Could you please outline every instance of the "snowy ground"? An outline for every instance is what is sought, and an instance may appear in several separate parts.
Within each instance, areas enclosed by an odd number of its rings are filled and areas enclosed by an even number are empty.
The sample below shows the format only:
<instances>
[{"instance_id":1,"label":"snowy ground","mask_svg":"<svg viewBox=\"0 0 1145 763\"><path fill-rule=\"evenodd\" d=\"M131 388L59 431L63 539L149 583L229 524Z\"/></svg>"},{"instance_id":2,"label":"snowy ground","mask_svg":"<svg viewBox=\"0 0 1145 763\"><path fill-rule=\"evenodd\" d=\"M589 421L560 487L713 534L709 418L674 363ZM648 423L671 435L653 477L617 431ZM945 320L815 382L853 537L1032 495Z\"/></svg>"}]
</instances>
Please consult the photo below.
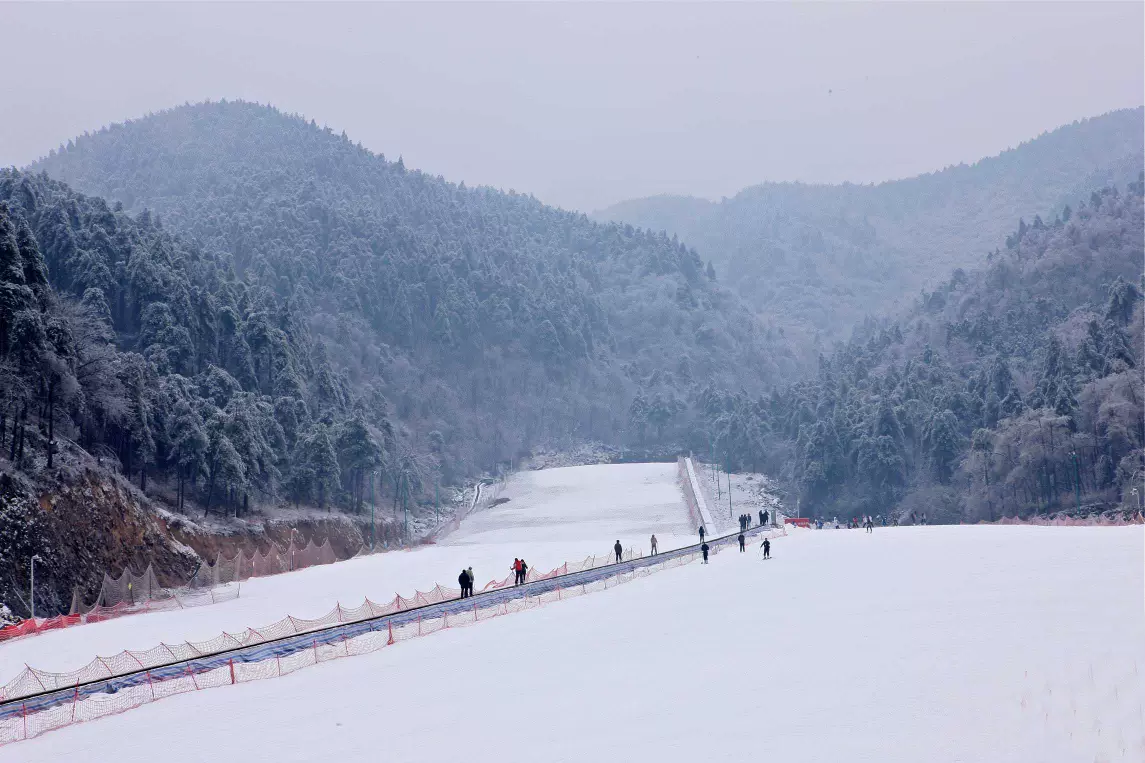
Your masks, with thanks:
<instances>
[{"instance_id":1,"label":"snowy ground","mask_svg":"<svg viewBox=\"0 0 1145 763\"><path fill-rule=\"evenodd\" d=\"M111 655L126 649L145 650L162 642L205 641L226 630L234 632L275 622L288 615L308 619L326 614L338 603L357 607L366 596L378 603L390 601L396 592L408 596L415 590L429 591L437 582L454 588L462 566L473 566L478 588L491 580L507 577L512 559L520 556L537 569L546 572L566 561L579 561L590 555L608 555L615 540L648 553L649 536L656 531L662 551L693 542L676 477L676 463L610 465L523 472L490 489L490 496L508 498L508 502L476 512L462 524L461 530L431 546L386 553L244 582L238 600L192 609L134 615L105 622L60 630L0 645L0 684L9 680L27 664L40 669L63 672L84 666L97 656Z\"/></svg>"},{"instance_id":2,"label":"snowy ground","mask_svg":"<svg viewBox=\"0 0 1145 763\"><path fill-rule=\"evenodd\" d=\"M754 524L758 523L759 511L769 511L769 518L780 506L772 481L765 475L754 473L734 473L730 474L731 486L731 501L728 494L729 474L721 469L714 474L710 464L694 459L695 471L716 526L715 531L720 534L726 534L738 529L738 515L750 514ZM795 516L792 509L788 514Z\"/></svg>"},{"instance_id":3,"label":"snowy ground","mask_svg":"<svg viewBox=\"0 0 1145 763\"><path fill-rule=\"evenodd\" d=\"M587 539L597 544L587 551L599 550L603 538L606 551L615 540L647 550L651 534L656 533L659 540L671 536L685 536L684 540L691 542L692 533L677 481L677 463L578 466L519 473L503 488L495 485L488 494L495 500L509 498L507 502L470 514L458 532L447 537L441 542L451 545L503 544L545 542L582 542Z\"/></svg>"},{"instance_id":4,"label":"snowy ground","mask_svg":"<svg viewBox=\"0 0 1145 763\"><path fill-rule=\"evenodd\" d=\"M0 763L45 763L58 760L187 763L221 755L255 761L582 761L586 760L751 761L987 762L1145 761L1145 625L1142 528L1067 528L970 526L796 532L773 543L773 561L726 550L706 566L691 564L605 591L305 669L286 677L187 694L0 749ZM500 511L511 549L524 544L530 517L509 507L528 493L539 506L579 492L575 484L608 485L594 466L581 474L548 475L507 490L512 497L441 547L392 557L403 560L436 553L441 565L476 555ZM615 520L633 535L648 528L632 508ZM592 530L607 504L576 500Z\"/></svg>"}]
</instances>

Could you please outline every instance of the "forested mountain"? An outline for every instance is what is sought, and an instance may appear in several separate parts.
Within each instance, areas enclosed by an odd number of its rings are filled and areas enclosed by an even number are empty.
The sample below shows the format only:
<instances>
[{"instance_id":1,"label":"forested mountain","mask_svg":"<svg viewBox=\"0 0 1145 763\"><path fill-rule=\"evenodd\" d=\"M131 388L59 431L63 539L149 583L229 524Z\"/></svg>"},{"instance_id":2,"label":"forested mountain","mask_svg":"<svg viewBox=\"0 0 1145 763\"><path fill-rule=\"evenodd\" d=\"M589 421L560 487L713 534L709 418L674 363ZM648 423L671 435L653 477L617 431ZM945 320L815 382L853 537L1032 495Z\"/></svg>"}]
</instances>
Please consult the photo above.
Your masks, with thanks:
<instances>
[{"instance_id":1,"label":"forested mountain","mask_svg":"<svg viewBox=\"0 0 1145 763\"><path fill-rule=\"evenodd\" d=\"M537 445L589 440L637 443L649 435L676 440L690 427L688 400L706 385L754 390L792 370L790 357L733 295L709 279L696 252L661 234L590 221L521 195L459 185L409 170L312 123L256 104L222 102L183 107L80 137L34 167L103 199L83 196L44 175L7 171L0 175L0 200L11 262L4 286L20 296L5 303L5 370L23 383L6 385L5 426L29 420L119 457L125 472L174 479L202 504L241 511L251 502L289 500L360 507L373 472L388 496L432 498L437 480L449 485Z\"/></svg>"},{"instance_id":2,"label":"forested mountain","mask_svg":"<svg viewBox=\"0 0 1145 763\"><path fill-rule=\"evenodd\" d=\"M1142 382L1143 310L1140 290L1145 262L1143 215L1144 174L1122 194L1111 188L1092 195L1050 222L1023 223L975 270L956 269L949 280L921 296L902 320L867 320L849 343L820 358L818 375L767 398L708 391L700 399L718 452L728 452L732 462L757 461L784 477L807 514L829 517L896 512L928 514L931 521L978 520L1072 508L1077 504L1138 506L1132 490L1145 480L1145 389ZM707 435L697 445L707 451Z\"/></svg>"},{"instance_id":3,"label":"forested mountain","mask_svg":"<svg viewBox=\"0 0 1145 763\"><path fill-rule=\"evenodd\" d=\"M868 315L879 315L907 307L913 295L945 278L954 267L977 267L1019 219L1052 218L1067 204L1107 185L1121 186L1135 179L1143 164L1145 124L1142 108L1114 112L1057 129L992 158L905 180L866 185L825 186L796 183L765 183L718 202L688 197L652 197L622 203L594 214L595 219L618 220L675 234L714 265L720 281L737 292L766 319L802 341L806 366L813 370L816 353L838 339L846 339L852 327Z\"/></svg>"}]
</instances>

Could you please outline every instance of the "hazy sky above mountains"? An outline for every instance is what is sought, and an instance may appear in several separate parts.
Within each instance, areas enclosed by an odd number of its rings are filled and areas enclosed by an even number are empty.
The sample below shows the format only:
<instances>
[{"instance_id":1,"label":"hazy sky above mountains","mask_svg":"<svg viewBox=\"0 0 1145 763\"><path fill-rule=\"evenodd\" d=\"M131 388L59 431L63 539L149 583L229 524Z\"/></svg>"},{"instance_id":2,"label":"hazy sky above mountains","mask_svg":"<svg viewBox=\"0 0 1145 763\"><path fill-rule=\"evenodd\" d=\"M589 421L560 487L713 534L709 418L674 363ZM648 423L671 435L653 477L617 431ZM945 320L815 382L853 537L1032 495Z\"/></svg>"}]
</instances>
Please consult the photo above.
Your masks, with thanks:
<instances>
[{"instance_id":1,"label":"hazy sky above mountains","mask_svg":"<svg viewBox=\"0 0 1145 763\"><path fill-rule=\"evenodd\" d=\"M867 182L907 176L990 155L1075 119L1142 104L1145 87L1145 5L1088 3L763 5L733 4L270 4L1 4L7 74L0 82L0 164L22 166L78 133L188 101L241 97L301 113L405 164L454 180L531 192L546 202L587 211L624 199L664 192L719 197L760 181Z\"/></svg>"}]
</instances>

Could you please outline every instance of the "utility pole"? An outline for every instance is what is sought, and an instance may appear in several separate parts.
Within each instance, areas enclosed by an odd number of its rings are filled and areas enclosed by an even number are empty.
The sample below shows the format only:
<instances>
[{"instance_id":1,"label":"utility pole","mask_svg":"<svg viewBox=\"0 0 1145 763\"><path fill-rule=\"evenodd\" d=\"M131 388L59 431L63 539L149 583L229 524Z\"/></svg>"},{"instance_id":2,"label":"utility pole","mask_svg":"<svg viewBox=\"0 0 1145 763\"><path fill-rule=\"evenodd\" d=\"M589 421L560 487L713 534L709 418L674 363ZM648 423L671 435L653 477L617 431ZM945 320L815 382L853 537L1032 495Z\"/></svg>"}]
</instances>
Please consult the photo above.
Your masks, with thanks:
<instances>
[{"instance_id":1,"label":"utility pole","mask_svg":"<svg viewBox=\"0 0 1145 763\"><path fill-rule=\"evenodd\" d=\"M717 470L713 435L709 432L709 439L711 451L711 460L713 476L713 479L717 484L718 489L718 472Z\"/></svg>"},{"instance_id":2,"label":"utility pole","mask_svg":"<svg viewBox=\"0 0 1145 763\"><path fill-rule=\"evenodd\" d=\"M43 561L38 555L33 555L31 558L31 565L30 598L30 608L31 618L34 623L35 617L34 585L35 581L35 564L37 560Z\"/></svg>"},{"instance_id":3,"label":"utility pole","mask_svg":"<svg viewBox=\"0 0 1145 763\"><path fill-rule=\"evenodd\" d=\"M1080 490L1080 483L1079 470L1076 450L1071 450L1071 456L1072 456L1075 468L1075 488L1078 514L1079 518L1081 513Z\"/></svg>"},{"instance_id":4,"label":"utility pole","mask_svg":"<svg viewBox=\"0 0 1145 763\"><path fill-rule=\"evenodd\" d=\"M375 509L376 505L375 486L377 471L371 471L371 525L370 548L372 554L375 549Z\"/></svg>"},{"instance_id":5,"label":"utility pole","mask_svg":"<svg viewBox=\"0 0 1145 763\"><path fill-rule=\"evenodd\" d=\"M408 487L406 477L403 472L400 483L401 487L400 489L404 514L404 519L406 542L408 545L412 539L410 535L409 526L408 495Z\"/></svg>"},{"instance_id":6,"label":"utility pole","mask_svg":"<svg viewBox=\"0 0 1145 763\"><path fill-rule=\"evenodd\" d=\"M731 480L730 463L727 463L728 458L728 454L725 453L727 475L729 486L729 519L733 517L732 500L732 491Z\"/></svg>"}]
</instances>

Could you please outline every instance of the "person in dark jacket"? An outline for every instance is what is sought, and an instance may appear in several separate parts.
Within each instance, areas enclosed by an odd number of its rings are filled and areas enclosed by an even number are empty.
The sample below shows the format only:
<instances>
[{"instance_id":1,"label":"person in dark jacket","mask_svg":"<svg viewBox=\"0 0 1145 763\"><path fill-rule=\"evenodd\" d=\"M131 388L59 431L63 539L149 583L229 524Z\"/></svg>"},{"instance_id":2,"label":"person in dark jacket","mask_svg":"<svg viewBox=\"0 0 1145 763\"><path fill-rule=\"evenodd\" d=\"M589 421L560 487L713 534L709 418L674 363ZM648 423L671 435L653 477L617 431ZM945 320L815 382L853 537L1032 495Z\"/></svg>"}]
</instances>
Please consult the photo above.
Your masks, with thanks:
<instances>
[{"instance_id":1,"label":"person in dark jacket","mask_svg":"<svg viewBox=\"0 0 1145 763\"><path fill-rule=\"evenodd\" d=\"M705 530L704 526L701 525L699 528L699 536L702 544L704 542L705 534Z\"/></svg>"},{"instance_id":2,"label":"person in dark jacket","mask_svg":"<svg viewBox=\"0 0 1145 763\"><path fill-rule=\"evenodd\" d=\"M521 558L520 580L522 585L526 583L526 577L529 569L527 564L525 560Z\"/></svg>"},{"instance_id":3,"label":"person in dark jacket","mask_svg":"<svg viewBox=\"0 0 1145 763\"><path fill-rule=\"evenodd\" d=\"M655 556L658 552L658 542L656 536L652 534L650 543L651 547L651 554Z\"/></svg>"},{"instance_id":4,"label":"person in dark jacket","mask_svg":"<svg viewBox=\"0 0 1145 763\"><path fill-rule=\"evenodd\" d=\"M741 553L745 551L745 537L742 531L738 536L739 549Z\"/></svg>"},{"instance_id":5,"label":"person in dark jacket","mask_svg":"<svg viewBox=\"0 0 1145 763\"><path fill-rule=\"evenodd\" d=\"M761 546L763 549L763 559L770 559L770 547L771 545L769 539L765 538Z\"/></svg>"},{"instance_id":6,"label":"person in dark jacket","mask_svg":"<svg viewBox=\"0 0 1145 763\"><path fill-rule=\"evenodd\" d=\"M761 510L760 512L759 510L759 520L760 526L763 526L766 522L765 512Z\"/></svg>"},{"instance_id":7,"label":"person in dark jacket","mask_svg":"<svg viewBox=\"0 0 1145 763\"><path fill-rule=\"evenodd\" d=\"M702 564L708 564L709 547L707 543L702 543L701 548L703 559Z\"/></svg>"},{"instance_id":8,"label":"person in dark jacket","mask_svg":"<svg viewBox=\"0 0 1145 763\"><path fill-rule=\"evenodd\" d=\"M622 562L623 548L619 540L616 540L615 544L613 548L616 556L616 563Z\"/></svg>"},{"instance_id":9,"label":"person in dark jacket","mask_svg":"<svg viewBox=\"0 0 1145 763\"><path fill-rule=\"evenodd\" d=\"M467 570L463 569L458 577L458 581L461 589L461 598L467 598L470 594L471 582Z\"/></svg>"},{"instance_id":10,"label":"person in dark jacket","mask_svg":"<svg viewBox=\"0 0 1145 763\"><path fill-rule=\"evenodd\" d=\"M769 515L769 512L765 510L763 513L763 520L762 524L767 524L768 519Z\"/></svg>"}]
</instances>

